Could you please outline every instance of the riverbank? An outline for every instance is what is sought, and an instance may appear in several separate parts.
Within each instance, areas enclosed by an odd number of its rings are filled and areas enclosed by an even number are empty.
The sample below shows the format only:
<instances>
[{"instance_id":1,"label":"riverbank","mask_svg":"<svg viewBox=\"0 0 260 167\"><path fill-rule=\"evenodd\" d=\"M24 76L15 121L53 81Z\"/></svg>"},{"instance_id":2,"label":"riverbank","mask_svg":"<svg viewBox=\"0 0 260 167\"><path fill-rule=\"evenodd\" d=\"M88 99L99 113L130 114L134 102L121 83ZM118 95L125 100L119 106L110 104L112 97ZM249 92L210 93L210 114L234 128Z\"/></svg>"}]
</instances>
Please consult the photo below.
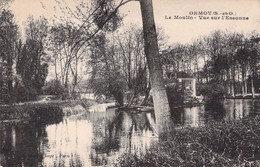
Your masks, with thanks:
<instances>
[{"instance_id":1,"label":"riverbank","mask_svg":"<svg viewBox=\"0 0 260 167\"><path fill-rule=\"evenodd\" d=\"M78 100L62 101L64 100L52 100L54 101L36 102L30 102L17 104L9 105L1 105L0 108L0 121L19 120L43 121L54 120L61 120L63 115L70 115L75 113L69 112L65 108L80 106L84 109L84 108L88 108L90 106L94 103L90 100L86 101Z\"/></svg>"},{"instance_id":2,"label":"riverbank","mask_svg":"<svg viewBox=\"0 0 260 167\"><path fill-rule=\"evenodd\" d=\"M117 166L128 167L130 166L135 167L142 167L147 166L151 167L160 166L260 166L260 117L259 115L253 118L249 117L240 120L236 120L229 122L211 122L204 127L194 128L184 128L176 130L163 136L167 139L154 144L154 146L143 155L139 156L135 155L127 154L119 158Z\"/></svg>"}]
</instances>

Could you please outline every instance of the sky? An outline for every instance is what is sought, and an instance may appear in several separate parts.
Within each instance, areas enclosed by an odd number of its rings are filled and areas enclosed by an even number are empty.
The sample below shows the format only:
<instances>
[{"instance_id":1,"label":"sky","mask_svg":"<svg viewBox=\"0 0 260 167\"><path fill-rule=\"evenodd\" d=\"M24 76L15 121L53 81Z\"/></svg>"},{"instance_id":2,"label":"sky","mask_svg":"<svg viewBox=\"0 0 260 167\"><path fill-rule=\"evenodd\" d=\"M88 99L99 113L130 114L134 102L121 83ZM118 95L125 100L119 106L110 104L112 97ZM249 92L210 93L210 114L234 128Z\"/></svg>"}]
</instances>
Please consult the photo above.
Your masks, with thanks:
<instances>
[{"instance_id":1,"label":"sky","mask_svg":"<svg viewBox=\"0 0 260 167\"><path fill-rule=\"evenodd\" d=\"M200 36L206 35L218 29L231 32L236 32L249 33L255 29L260 34L260 0L188 0L153 0L154 15L156 24L163 28L169 37L168 44L177 43L189 43L191 42ZM36 18L43 15L49 19L54 14L53 7L55 0L14 0L10 8L14 13L17 22L20 27L23 27L26 19L29 15L33 15ZM140 8L138 1L134 1L127 4L120 9L120 12L126 15L124 19L124 24L134 23L141 27L142 23ZM237 17L248 17L248 20L222 20L222 16ZM200 12L202 12L201 16L208 17L206 20L200 20L199 15L196 15ZM217 20L212 20L212 16L220 18ZM73 1L71 0L64 0L69 4ZM193 17L193 19L181 19L184 18L190 17L189 18ZM218 15L211 15L214 11ZM43 10L42 4L47 7ZM177 17L180 19L175 19Z\"/></svg>"}]
</instances>

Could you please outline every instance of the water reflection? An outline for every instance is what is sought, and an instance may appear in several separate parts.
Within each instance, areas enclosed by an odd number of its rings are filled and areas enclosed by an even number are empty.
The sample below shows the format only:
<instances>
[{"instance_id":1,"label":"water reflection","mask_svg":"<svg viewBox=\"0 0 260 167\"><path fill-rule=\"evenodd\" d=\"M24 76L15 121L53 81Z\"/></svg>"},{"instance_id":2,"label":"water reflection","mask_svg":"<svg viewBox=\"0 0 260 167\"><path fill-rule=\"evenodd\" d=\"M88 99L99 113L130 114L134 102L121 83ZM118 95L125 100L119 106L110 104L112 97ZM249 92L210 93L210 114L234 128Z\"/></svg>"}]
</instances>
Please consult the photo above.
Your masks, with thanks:
<instances>
[{"instance_id":1,"label":"water reflection","mask_svg":"<svg viewBox=\"0 0 260 167\"><path fill-rule=\"evenodd\" d=\"M225 109L229 111L226 115L225 120L238 119L242 118L249 115L251 113L255 112L255 102L254 100L250 100L246 99L248 100L225 100L224 103ZM230 103L232 104L227 104ZM258 103L257 101L256 103Z\"/></svg>"},{"instance_id":2,"label":"water reflection","mask_svg":"<svg viewBox=\"0 0 260 167\"><path fill-rule=\"evenodd\" d=\"M154 132L155 124L155 117L153 113L137 113L129 111L127 112L116 111L115 109L109 109L105 112L82 112L84 113L63 118L61 122L54 122L46 124L41 124L33 122L5 122L0 123L0 165L3 166L86 166L111 166L121 154L125 152L139 154L144 153L157 138ZM205 106L200 106L188 108L175 109L178 116L179 124L186 126L199 127L213 120L224 120L228 121L234 119L239 119L245 116L259 113L260 101L244 100L223 100L225 101L212 103Z\"/></svg>"},{"instance_id":3,"label":"water reflection","mask_svg":"<svg viewBox=\"0 0 260 167\"><path fill-rule=\"evenodd\" d=\"M185 125L193 127L202 126L205 122L204 113L205 115L205 109L203 105L201 106L194 107L188 108L183 108L177 109L177 111L175 112L179 113L178 115L179 119L178 117L179 122L181 125Z\"/></svg>"},{"instance_id":4,"label":"water reflection","mask_svg":"<svg viewBox=\"0 0 260 167\"><path fill-rule=\"evenodd\" d=\"M218 121L223 120L227 121L235 119L240 119L246 116L252 115L260 113L259 106L260 108L260 101L258 100L244 99L226 99L222 101L216 101L209 103L204 106L199 106L188 108L182 108L176 109L177 116L179 121L177 122L181 125L195 127L202 126L213 120Z\"/></svg>"},{"instance_id":5,"label":"water reflection","mask_svg":"<svg viewBox=\"0 0 260 167\"><path fill-rule=\"evenodd\" d=\"M34 123L22 122L17 123L13 122L7 122L9 123L0 124L0 146L1 150L0 155L0 166L39 166L43 158L43 155L41 151L40 144L46 142L42 139L46 134L44 125Z\"/></svg>"},{"instance_id":6,"label":"water reflection","mask_svg":"<svg viewBox=\"0 0 260 167\"><path fill-rule=\"evenodd\" d=\"M139 154L143 153L148 148L153 141L157 140L153 131L154 121L154 114L148 113L117 112L114 108L105 112L92 112L81 115L67 117L61 122L57 124L48 125L45 127L46 135L42 137L42 141L47 141L36 144L41 148L40 151L43 159L37 161L44 166L100 166L107 165L109 166L116 162L116 158L125 152L129 152Z\"/></svg>"}]
</instances>

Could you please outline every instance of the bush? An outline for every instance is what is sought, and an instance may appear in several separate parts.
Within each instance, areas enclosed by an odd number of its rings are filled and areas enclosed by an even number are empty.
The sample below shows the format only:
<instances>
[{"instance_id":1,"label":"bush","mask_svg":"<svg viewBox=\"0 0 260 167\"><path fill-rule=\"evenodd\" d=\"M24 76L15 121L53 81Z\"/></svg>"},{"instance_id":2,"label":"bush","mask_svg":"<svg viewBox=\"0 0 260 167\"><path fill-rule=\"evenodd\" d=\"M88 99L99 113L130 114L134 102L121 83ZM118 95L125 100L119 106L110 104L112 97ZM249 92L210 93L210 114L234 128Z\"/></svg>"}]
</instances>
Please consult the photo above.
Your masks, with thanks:
<instances>
[{"instance_id":1,"label":"bush","mask_svg":"<svg viewBox=\"0 0 260 167\"><path fill-rule=\"evenodd\" d=\"M65 94L66 90L64 86L60 84L62 83L58 80L52 80L48 82L44 85L43 90L44 94L51 95L55 95L60 98L61 96L62 98L63 94Z\"/></svg>"},{"instance_id":2,"label":"bush","mask_svg":"<svg viewBox=\"0 0 260 167\"><path fill-rule=\"evenodd\" d=\"M109 97L113 96L119 105L122 106L124 105L124 93L126 89L127 85L126 81L125 81L123 76L120 72L115 70L116 71L107 71L106 70L105 75L100 75L95 76L93 75L89 80L89 88L91 88L94 92L95 96L99 96L103 95L107 97Z\"/></svg>"},{"instance_id":3,"label":"bush","mask_svg":"<svg viewBox=\"0 0 260 167\"><path fill-rule=\"evenodd\" d=\"M220 83L215 81L215 82L213 81L211 82L200 86L200 87L198 91L198 93L203 95L208 100L212 100L216 99L223 98L226 93L226 91L224 85Z\"/></svg>"},{"instance_id":4,"label":"bush","mask_svg":"<svg viewBox=\"0 0 260 167\"><path fill-rule=\"evenodd\" d=\"M32 86L30 87L31 86L18 85L15 89L15 98L16 100L14 101L19 102L32 101L36 100L37 95L39 94L36 88Z\"/></svg>"}]
</instances>

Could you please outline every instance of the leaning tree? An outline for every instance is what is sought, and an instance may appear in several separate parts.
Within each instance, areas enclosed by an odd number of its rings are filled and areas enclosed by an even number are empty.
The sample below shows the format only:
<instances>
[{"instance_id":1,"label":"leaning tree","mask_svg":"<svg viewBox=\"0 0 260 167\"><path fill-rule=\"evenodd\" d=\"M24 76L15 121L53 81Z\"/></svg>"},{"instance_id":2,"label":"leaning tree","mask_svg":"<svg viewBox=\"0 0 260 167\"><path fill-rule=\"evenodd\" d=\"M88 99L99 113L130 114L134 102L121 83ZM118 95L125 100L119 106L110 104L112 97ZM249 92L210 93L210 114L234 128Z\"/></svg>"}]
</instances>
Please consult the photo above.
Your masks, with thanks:
<instances>
[{"instance_id":1,"label":"leaning tree","mask_svg":"<svg viewBox=\"0 0 260 167\"><path fill-rule=\"evenodd\" d=\"M70 22L75 19L77 23L80 22L79 29L85 29L85 37L80 39L74 43L75 47L84 45L91 41L91 39L101 31L114 31L119 27L122 16L121 18L118 11L120 7L130 2L135 1L139 1L142 15L143 27L144 41L145 45L144 48L149 70L151 82L152 94L157 124L157 129L159 133L169 130L171 124L170 117L170 109L165 87L162 82L163 78L163 73L160 61L158 42L155 23L154 19L153 8L152 0L94 0L90 2L86 2L82 1L76 6L75 10L63 1L56 0L63 12L70 16L68 19L62 19ZM72 17L74 19L69 19Z\"/></svg>"}]
</instances>

